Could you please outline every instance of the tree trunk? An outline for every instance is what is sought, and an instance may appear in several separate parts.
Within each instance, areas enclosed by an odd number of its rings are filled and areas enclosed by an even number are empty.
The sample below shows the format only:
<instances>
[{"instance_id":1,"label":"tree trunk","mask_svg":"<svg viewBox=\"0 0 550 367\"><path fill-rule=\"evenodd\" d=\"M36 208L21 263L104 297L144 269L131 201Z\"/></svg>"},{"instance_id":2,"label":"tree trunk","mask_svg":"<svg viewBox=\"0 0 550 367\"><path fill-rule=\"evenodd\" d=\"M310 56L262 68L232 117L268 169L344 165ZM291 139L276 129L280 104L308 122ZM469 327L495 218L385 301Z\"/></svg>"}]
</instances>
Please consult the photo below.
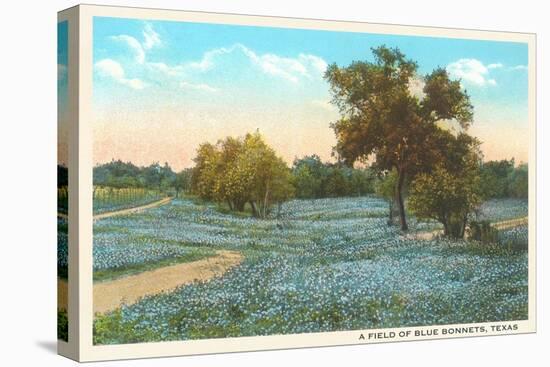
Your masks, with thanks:
<instances>
[{"instance_id":1,"label":"tree trunk","mask_svg":"<svg viewBox=\"0 0 550 367\"><path fill-rule=\"evenodd\" d=\"M389 201L388 200L389 208L389 214L387 223L389 226L393 225L393 217L394 215L393 210L394 199L393 199Z\"/></svg>"},{"instance_id":2,"label":"tree trunk","mask_svg":"<svg viewBox=\"0 0 550 367\"><path fill-rule=\"evenodd\" d=\"M244 207L246 203L247 202L237 201L236 201L234 205L236 210L239 212L243 212L244 211Z\"/></svg>"},{"instance_id":3,"label":"tree trunk","mask_svg":"<svg viewBox=\"0 0 550 367\"><path fill-rule=\"evenodd\" d=\"M401 229L403 231L407 231L408 227L406 219L403 194L402 194L405 178L405 174L402 169L398 169L398 180L396 188L396 195L399 213Z\"/></svg>"},{"instance_id":4,"label":"tree trunk","mask_svg":"<svg viewBox=\"0 0 550 367\"><path fill-rule=\"evenodd\" d=\"M264 197L263 210L262 217L265 218L267 217L269 201L269 194L270 190L269 185L269 181L266 185L266 191Z\"/></svg>"},{"instance_id":5,"label":"tree trunk","mask_svg":"<svg viewBox=\"0 0 550 367\"><path fill-rule=\"evenodd\" d=\"M461 238L463 239L465 235L465 233L467 222L468 217L467 214L463 217L463 221L462 225L460 237Z\"/></svg>"},{"instance_id":6,"label":"tree trunk","mask_svg":"<svg viewBox=\"0 0 550 367\"><path fill-rule=\"evenodd\" d=\"M259 215L257 207L254 201L251 201L249 202L252 210L252 213L254 217L258 217Z\"/></svg>"}]
</instances>

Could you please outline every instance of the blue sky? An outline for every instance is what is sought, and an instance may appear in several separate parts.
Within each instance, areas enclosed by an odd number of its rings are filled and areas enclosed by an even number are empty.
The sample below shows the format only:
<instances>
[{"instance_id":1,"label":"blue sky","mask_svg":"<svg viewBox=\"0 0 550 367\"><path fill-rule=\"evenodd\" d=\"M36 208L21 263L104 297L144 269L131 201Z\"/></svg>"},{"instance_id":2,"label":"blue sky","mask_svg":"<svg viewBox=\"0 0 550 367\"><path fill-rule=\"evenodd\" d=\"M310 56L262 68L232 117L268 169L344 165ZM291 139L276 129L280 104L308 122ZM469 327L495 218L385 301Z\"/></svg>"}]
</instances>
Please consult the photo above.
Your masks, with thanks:
<instances>
[{"instance_id":1,"label":"blue sky","mask_svg":"<svg viewBox=\"0 0 550 367\"><path fill-rule=\"evenodd\" d=\"M67 77L68 57L68 21L58 22L57 31L57 53L58 75L58 100L61 105L65 105L67 97L67 89L68 81Z\"/></svg>"},{"instance_id":2,"label":"blue sky","mask_svg":"<svg viewBox=\"0 0 550 367\"><path fill-rule=\"evenodd\" d=\"M68 28L69 26L67 21L57 23L57 69L58 117L58 162L61 164L67 165L68 161L68 138L67 134L68 126L67 105L68 99Z\"/></svg>"},{"instance_id":3,"label":"blue sky","mask_svg":"<svg viewBox=\"0 0 550 367\"><path fill-rule=\"evenodd\" d=\"M197 145L204 140L215 141L229 134L241 135L258 127L269 142L290 162L294 156L316 153L329 160L334 137L328 125L339 116L330 102L328 87L322 76L327 64L336 63L343 67L355 60L373 60L370 48L384 44L391 47L397 47L419 65L418 89L422 86L421 77L437 67L445 67L453 77L460 78L475 107L475 121L471 132L483 141L487 159L514 158L527 161L527 45L520 43L358 33L159 21L95 17L94 22L94 108L96 119L96 163L118 157L146 165L149 160L167 161L178 168L189 166ZM124 133L131 129L134 134L133 143L144 148L127 151L116 136ZM179 148L155 149L155 144L175 145ZM111 146L111 151L101 146L107 144ZM513 144L502 144L513 138Z\"/></svg>"}]
</instances>

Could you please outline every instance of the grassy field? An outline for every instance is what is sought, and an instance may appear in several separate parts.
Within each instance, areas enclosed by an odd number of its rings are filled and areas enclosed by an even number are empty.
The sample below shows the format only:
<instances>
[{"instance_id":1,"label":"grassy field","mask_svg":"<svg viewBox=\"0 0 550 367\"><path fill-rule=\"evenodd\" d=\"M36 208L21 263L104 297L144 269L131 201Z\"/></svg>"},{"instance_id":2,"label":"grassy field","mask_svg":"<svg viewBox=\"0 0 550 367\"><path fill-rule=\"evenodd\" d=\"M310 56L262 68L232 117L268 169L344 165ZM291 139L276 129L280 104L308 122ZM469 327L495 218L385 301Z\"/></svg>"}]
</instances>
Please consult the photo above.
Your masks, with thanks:
<instances>
[{"instance_id":1,"label":"grassy field","mask_svg":"<svg viewBox=\"0 0 550 367\"><path fill-rule=\"evenodd\" d=\"M119 188L95 186L93 194L93 210L94 214L98 214L108 212L115 211L146 205L159 200L166 196L157 190L141 188Z\"/></svg>"},{"instance_id":2,"label":"grassy field","mask_svg":"<svg viewBox=\"0 0 550 367\"><path fill-rule=\"evenodd\" d=\"M222 213L215 206L188 200L177 200L168 205L132 215L105 219L94 223L94 269L98 274L126 267L154 266L178 257L207 256L217 249L237 250L245 256L244 262L221 277L205 283L196 282L169 293L148 297L135 304L96 318L94 325L94 343L103 344L277 334L438 324L514 320L527 318L527 246L487 246L463 241L406 239L395 227L386 226L386 203L375 197L290 201L283 206L281 217L262 220ZM526 205L519 200L488 204L487 217L496 212L499 220L526 215ZM527 240L526 227L503 233L503 238L512 238L515 243ZM412 220L412 227L424 227Z\"/></svg>"},{"instance_id":3,"label":"grassy field","mask_svg":"<svg viewBox=\"0 0 550 367\"><path fill-rule=\"evenodd\" d=\"M151 210L144 213L99 220L94 223L94 245L93 249L94 265L94 281L105 281L165 266L173 265L179 263L193 261L214 255L214 249L195 245L191 243L161 236L165 229L155 210Z\"/></svg>"}]
</instances>

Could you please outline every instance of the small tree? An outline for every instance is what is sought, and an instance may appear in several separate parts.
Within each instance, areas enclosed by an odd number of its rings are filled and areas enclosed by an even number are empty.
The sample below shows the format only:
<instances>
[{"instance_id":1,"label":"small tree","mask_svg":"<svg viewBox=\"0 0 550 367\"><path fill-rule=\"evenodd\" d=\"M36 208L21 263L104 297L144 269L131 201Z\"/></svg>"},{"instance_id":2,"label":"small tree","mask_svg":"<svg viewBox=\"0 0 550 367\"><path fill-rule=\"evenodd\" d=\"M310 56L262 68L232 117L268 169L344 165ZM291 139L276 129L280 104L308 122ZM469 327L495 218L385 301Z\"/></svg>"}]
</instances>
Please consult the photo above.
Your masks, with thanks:
<instances>
[{"instance_id":1,"label":"small tree","mask_svg":"<svg viewBox=\"0 0 550 367\"><path fill-rule=\"evenodd\" d=\"M301 165L293 170L292 182L295 188L296 196L299 198L303 198L308 199L315 198L320 189L321 181L315 177L314 177L309 168L305 165Z\"/></svg>"},{"instance_id":2,"label":"small tree","mask_svg":"<svg viewBox=\"0 0 550 367\"><path fill-rule=\"evenodd\" d=\"M528 180L528 164L521 164L514 169L509 178L509 195L513 197L520 198L527 198L529 189Z\"/></svg>"},{"instance_id":3,"label":"small tree","mask_svg":"<svg viewBox=\"0 0 550 367\"><path fill-rule=\"evenodd\" d=\"M432 172L418 174L410 187L409 207L420 219L435 219L444 225L444 235L455 238L463 238L470 216L480 205L482 198L482 192L480 186L479 161L479 141L461 132L456 138L449 133L447 137L447 155L436 167Z\"/></svg>"},{"instance_id":4,"label":"small tree","mask_svg":"<svg viewBox=\"0 0 550 367\"><path fill-rule=\"evenodd\" d=\"M207 143L202 143L197 150L197 155L194 159L195 165L191 181L191 189L193 193L204 199L210 200L214 200L214 190L219 170L218 167L220 160L220 154L214 145Z\"/></svg>"},{"instance_id":5,"label":"small tree","mask_svg":"<svg viewBox=\"0 0 550 367\"><path fill-rule=\"evenodd\" d=\"M281 158L277 157L274 150L267 145L259 133L247 134L243 142L243 148L236 160L234 165L228 173L225 179L228 183L229 191L235 194L243 195L250 204L254 215L263 218L268 216L272 203L281 202L287 199L292 195L293 191L290 180L290 171L285 162Z\"/></svg>"},{"instance_id":6,"label":"small tree","mask_svg":"<svg viewBox=\"0 0 550 367\"><path fill-rule=\"evenodd\" d=\"M257 132L253 134L248 134L242 139L228 137L214 145L207 143L203 144L199 147L195 161L196 165L193 172L191 183L193 191L202 198L220 203L227 203L231 211L244 211L246 203L250 205L254 216L265 218L269 213L272 205L281 203L291 197L294 192L291 182L291 175L290 170L282 159L276 156L275 151L266 144L260 134Z\"/></svg>"},{"instance_id":7,"label":"small tree","mask_svg":"<svg viewBox=\"0 0 550 367\"><path fill-rule=\"evenodd\" d=\"M179 193L182 192L186 192L190 190L191 186L192 173L192 169L187 168L178 173L177 174L175 179L174 186L176 193L176 198L179 197Z\"/></svg>"},{"instance_id":8,"label":"small tree","mask_svg":"<svg viewBox=\"0 0 550 367\"><path fill-rule=\"evenodd\" d=\"M373 185L375 177L370 169L357 169L353 168L355 169L351 169L350 182L350 186L351 194L355 196L362 196L366 194L374 192L374 187Z\"/></svg>"},{"instance_id":9,"label":"small tree","mask_svg":"<svg viewBox=\"0 0 550 367\"><path fill-rule=\"evenodd\" d=\"M511 196L509 189L510 183L510 179L514 172L514 159L508 160L492 161L486 162L481 165L481 183L483 194L485 198L499 198Z\"/></svg>"},{"instance_id":10,"label":"small tree","mask_svg":"<svg viewBox=\"0 0 550 367\"><path fill-rule=\"evenodd\" d=\"M339 197L348 196L350 191L350 186L351 180L346 177L344 169L336 166L337 167L331 167L328 171L328 176L326 180L325 187L325 192L328 197Z\"/></svg>"}]
</instances>

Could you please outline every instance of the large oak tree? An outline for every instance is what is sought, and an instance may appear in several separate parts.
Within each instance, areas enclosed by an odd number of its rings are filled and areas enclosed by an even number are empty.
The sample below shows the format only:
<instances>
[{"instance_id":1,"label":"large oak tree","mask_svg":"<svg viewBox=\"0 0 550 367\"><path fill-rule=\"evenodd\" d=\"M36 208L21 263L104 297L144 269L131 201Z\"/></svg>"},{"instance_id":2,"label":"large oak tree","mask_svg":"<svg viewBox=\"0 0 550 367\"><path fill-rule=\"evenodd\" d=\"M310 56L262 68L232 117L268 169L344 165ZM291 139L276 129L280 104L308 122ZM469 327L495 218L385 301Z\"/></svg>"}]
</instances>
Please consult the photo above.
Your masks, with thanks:
<instances>
[{"instance_id":1,"label":"large oak tree","mask_svg":"<svg viewBox=\"0 0 550 367\"><path fill-rule=\"evenodd\" d=\"M459 81L451 80L445 69L439 68L422 78L417 74L418 68L417 63L409 59L399 49L382 46L372 49L375 61L356 61L345 67L340 67L335 64L329 65L324 78L329 82L333 100L339 109L342 118L330 125L336 133L337 143L335 151L339 159L350 165L358 161L365 163L373 159L373 167L381 172L396 170L395 196L402 230L408 229L405 213L403 191L406 181L412 179L417 173L430 170L441 157L437 136L440 129L437 122L445 120L455 121L461 129L466 129L472 121L473 109L467 93L462 89ZM422 98L412 88L420 79L423 83Z\"/></svg>"}]
</instances>

